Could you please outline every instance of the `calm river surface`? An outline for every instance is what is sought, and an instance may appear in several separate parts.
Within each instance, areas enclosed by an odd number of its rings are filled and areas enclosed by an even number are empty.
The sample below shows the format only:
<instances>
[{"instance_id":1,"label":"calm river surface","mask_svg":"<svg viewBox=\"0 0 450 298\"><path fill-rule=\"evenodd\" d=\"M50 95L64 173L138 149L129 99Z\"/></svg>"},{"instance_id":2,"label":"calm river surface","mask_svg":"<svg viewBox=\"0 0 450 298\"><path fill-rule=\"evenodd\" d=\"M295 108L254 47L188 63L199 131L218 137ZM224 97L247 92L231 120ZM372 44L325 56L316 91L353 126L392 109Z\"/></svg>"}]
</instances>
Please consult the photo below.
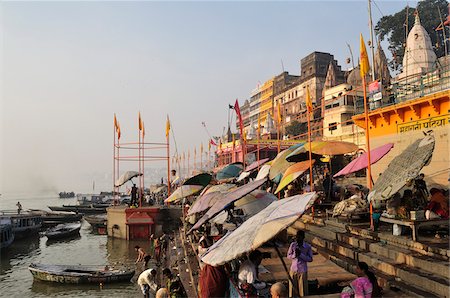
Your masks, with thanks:
<instances>
[{"instance_id":1,"label":"calm river surface","mask_svg":"<svg viewBox=\"0 0 450 298\"><path fill-rule=\"evenodd\" d=\"M123 264L131 268L136 269L134 262L136 255L134 251L134 246L139 245L146 248L148 243L136 241L130 242L119 239L113 239L103 235L92 234L88 222L82 221L82 227L80 233L81 237L70 240L48 243L46 237L42 236L16 241L7 249L1 251L0 266L0 297L42 297L46 296L59 297L143 297L136 283L136 274L130 283L106 284L102 289L97 285L63 285L45 282L35 281L27 268L30 263L57 264L77 264L90 265ZM49 196L34 196L1 194L0 199L0 210L16 210L15 204L20 201L24 209L42 209L49 210L46 206L69 204L75 204L76 199L61 199ZM136 270L142 271L142 267Z\"/></svg>"}]
</instances>

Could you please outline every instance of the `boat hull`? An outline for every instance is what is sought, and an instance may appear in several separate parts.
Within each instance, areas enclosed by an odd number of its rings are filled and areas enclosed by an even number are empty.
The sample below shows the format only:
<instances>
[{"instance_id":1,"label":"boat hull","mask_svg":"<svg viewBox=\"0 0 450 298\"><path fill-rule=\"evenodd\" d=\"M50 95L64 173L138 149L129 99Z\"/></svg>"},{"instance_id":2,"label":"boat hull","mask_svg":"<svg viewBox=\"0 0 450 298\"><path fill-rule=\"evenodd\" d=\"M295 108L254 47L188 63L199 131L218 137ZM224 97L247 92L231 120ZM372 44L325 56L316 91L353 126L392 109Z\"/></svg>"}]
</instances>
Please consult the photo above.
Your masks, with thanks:
<instances>
[{"instance_id":1,"label":"boat hull","mask_svg":"<svg viewBox=\"0 0 450 298\"><path fill-rule=\"evenodd\" d=\"M63 229L58 229L58 226L52 229L50 229L44 234L47 236L48 240L54 240L63 239L71 237L78 235L81 227L81 224L78 224L74 225L64 225L62 226L67 226Z\"/></svg>"},{"instance_id":2,"label":"boat hull","mask_svg":"<svg viewBox=\"0 0 450 298\"><path fill-rule=\"evenodd\" d=\"M14 238L14 233L13 233L11 224L4 224L0 225L0 237L1 235L0 244L0 249L3 249L8 247L13 243L15 236Z\"/></svg>"},{"instance_id":3,"label":"boat hull","mask_svg":"<svg viewBox=\"0 0 450 298\"><path fill-rule=\"evenodd\" d=\"M97 207L74 206L49 206L49 208L53 211L70 211L78 213L87 214L99 214L106 213L106 207L97 208Z\"/></svg>"},{"instance_id":4,"label":"boat hull","mask_svg":"<svg viewBox=\"0 0 450 298\"><path fill-rule=\"evenodd\" d=\"M43 281L70 284L90 284L88 283L100 284L122 282L130 281L134 275L135 271L120 270L104 271L98 268L95 270L90 270L86 267L80 266L47 265L30 264L29 269L35 279Z\"/></svg>"}]
</instances>

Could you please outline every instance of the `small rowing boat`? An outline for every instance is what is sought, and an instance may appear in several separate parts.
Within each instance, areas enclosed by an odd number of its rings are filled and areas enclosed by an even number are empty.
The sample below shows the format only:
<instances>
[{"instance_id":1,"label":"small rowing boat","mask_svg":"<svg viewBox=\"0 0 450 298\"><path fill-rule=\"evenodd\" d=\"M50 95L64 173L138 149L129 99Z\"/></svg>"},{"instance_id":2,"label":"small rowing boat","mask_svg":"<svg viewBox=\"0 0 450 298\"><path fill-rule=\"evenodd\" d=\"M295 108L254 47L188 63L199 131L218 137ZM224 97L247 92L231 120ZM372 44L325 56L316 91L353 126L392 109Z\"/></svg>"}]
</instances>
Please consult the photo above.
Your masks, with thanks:
<instances>
[{"instance_id":1,"label":"small rowing boat","mask_svg":"<svg viewBox=\"0 0 450 298\"><path fill-rule=\"evenodd\" d=\"M109 283L130 281L136 271L132 270L111 269L107 266L103 267L97 266L67 265L52 265L36 264L32 263L28 268L35 279L46 281L61 283L79 284L86 283Z\"/></svg>"},{"instance_id":2,"label":"small rowing boat","mask_svg":"<svg viewBox=\"0 0 450 298\"><path fill-rule=\"evenodd\" d=\"M45 236L50 240L67 238L76 235L78 235L81 227L81 223L79 221L78 223L74 223L60 224L54 227L49 229L45 232Z\"/></svg>"}]
</instances>

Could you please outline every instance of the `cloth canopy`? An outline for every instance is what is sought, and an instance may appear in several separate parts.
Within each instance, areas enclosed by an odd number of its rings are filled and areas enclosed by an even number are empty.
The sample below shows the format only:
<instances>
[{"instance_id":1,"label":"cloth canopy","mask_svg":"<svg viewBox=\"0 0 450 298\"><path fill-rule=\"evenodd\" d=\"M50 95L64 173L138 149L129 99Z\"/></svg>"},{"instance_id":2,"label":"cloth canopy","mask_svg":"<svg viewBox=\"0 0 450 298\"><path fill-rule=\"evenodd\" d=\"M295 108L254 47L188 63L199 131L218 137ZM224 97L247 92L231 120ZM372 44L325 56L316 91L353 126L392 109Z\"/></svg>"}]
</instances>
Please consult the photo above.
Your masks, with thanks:
<instances>
[{"instance_id":1,"label":"cloth canopy","mask_svg":"<svg viewBox=\"0 0 450 298\"><path fill-rule=\"evenodd\" d=\"M278 186L275 192L275 194L276 194L300 176L308 169L309 169L310 164L309 160L305 161L299 162L291 166L287 169L283 175L283 177ZM312 164L314 164L315 160L312 160Z\"/></svg>"},{"instance_id":2,"label":"cloth canopy","mask_svg":"<svg viewBox=\"0 0 450 298\"><path fill-rule=\"evenodd\" d=\"M367 151L363 154L351 162L345 167L333 176L334 177L342 176L343 175L347 175L356 172L365 168L367 168L368 164L368 156ZM371 157L371 164L374 164L384 156L393 148L394 144L392 143L388 143L384 145L376 148L370 151Z\"/></svg>"},{"instance_id":3,"label":"cloth canopy","mask_svg":"<svg viewBox=\"0 0 450 298\"><path fill-rule=\"evenodd\" d=\"M168 198L163 201L166 203L170 203L175 202L181 199L197 193L201 191L204 187L200 185L183 185L179 187L168 197Z\"/></svg>"},{"instance_id":4,"label":"cloth canopy","mask_svg":"<svg viewBox=\"0 0 450 298\"><path fill-rule=\"evenodd\" d=\"M294 196L284 199L275 201L258 213L246 221L234 231L223 237L212 246L208 250L202 257L202 261L213 266L221 265L239 257L245 253L249 252L256 249L274 237L280 232L288 227L298 219L313 203L316 197L316 193L313 192Z\"/></svg>"},{"instance_id":5,"label":"cloth canopy","mask_svg":"<svg viewBox=\"0 0 450 298\"><path fill-rule=\"evenodd\" d=\"M135 171L126 171L125 173L120 176L118 180L116 180L115 185L117 187L121 186L133 178L137 177L142 175L143 174Z\"/></svg>"}]
</instances>

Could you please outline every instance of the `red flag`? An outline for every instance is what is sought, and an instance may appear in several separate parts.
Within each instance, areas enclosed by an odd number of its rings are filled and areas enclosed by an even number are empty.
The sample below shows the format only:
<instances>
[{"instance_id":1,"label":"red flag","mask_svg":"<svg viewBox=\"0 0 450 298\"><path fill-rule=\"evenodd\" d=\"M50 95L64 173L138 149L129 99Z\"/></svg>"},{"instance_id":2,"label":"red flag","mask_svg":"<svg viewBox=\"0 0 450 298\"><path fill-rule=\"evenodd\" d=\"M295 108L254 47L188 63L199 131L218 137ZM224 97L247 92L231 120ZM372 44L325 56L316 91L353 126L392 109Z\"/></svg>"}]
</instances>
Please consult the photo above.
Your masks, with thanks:
<instances>
[{"instance_id":1,"label":"red flag","mask_svg":"<svg viewBox=\"0 0 450 298\"><path fill-rule=\"evenodd\" d=\"M239 121L240 135L242 139L244 137L243 130L244 130L242 117L241 114L239 104L237 99L236 99L234 107L234 109L237 115Z\"/></svg>"},{"instance_id":2,"label":"red flag","mask_svg":"<svg viewBox=\"0 0 450 298\"><path fill-rule=\"evenodd\" d=\"M211 140L210 138L210 144L214 146L218 146L217 145L212 138Z\"/></svg>"}]
</instances>

